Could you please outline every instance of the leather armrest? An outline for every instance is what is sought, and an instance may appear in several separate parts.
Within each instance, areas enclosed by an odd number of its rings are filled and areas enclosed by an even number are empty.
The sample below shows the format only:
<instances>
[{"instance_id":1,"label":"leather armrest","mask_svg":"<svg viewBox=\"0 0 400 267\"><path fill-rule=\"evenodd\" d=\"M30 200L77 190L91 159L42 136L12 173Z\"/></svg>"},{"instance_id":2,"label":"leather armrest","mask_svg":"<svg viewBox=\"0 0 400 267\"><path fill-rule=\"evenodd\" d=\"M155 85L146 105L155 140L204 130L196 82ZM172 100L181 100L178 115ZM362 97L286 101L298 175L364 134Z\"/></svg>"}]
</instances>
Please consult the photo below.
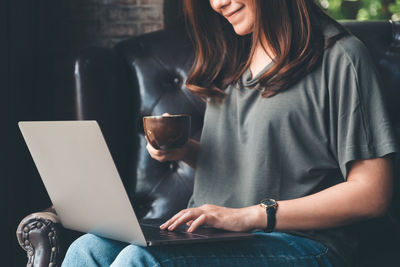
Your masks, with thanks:
<instances>
[{"instance_id":1,"label":"leather armrest","mask_svg":"<svg viewBox=\"0 0 400 267\"><path fill-rule=\"evenodd\" d=\"M51 207L41 212L33 213L25 217L20 223L16 232L18 241L20 245L27 253L28 261L26 266L33 266L37 267L46 266L60 266L62 258L59 256L64 254L60 247L59 237L60 223L54 208Z\"/></svg>"}]
</instances>

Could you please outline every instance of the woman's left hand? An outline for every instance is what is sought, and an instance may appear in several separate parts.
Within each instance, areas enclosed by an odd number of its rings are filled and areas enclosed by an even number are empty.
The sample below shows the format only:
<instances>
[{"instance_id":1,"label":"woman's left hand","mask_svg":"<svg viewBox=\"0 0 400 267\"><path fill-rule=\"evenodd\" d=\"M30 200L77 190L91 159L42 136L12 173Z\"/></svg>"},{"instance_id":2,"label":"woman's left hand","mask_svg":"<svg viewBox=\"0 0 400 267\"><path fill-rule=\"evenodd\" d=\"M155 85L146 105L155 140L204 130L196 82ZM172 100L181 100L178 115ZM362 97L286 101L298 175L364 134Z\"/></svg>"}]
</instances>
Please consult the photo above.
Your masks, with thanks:
<instances>
[{"instance_id":1,"label":"woman's left hand","mask_svg":"<svg viewBox=\"0 0 400 267\"><path fill-rule=\"evenodd\" d=\"M247 231L264 228L267 224L267 217L262 208L258 206L254 206L236 209L223 207L214 205L207 204L196 208L184 209L160 226L161 230L167 230L172 231L184 223L190 225L188 232L194 232L199 226L204 225L220 229L232 231Z\"/></svg>"}]
</instances>

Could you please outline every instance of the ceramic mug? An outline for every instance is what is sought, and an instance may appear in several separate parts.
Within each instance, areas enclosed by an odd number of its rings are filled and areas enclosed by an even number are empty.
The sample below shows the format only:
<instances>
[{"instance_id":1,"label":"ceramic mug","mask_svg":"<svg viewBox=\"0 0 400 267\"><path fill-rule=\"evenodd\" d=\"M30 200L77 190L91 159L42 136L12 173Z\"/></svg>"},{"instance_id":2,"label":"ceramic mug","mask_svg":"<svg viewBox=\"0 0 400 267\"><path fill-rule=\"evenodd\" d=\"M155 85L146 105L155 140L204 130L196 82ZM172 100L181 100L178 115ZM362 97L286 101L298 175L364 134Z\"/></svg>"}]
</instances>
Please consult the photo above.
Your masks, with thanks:
<instances>
[{"instance_id":1,"label":"ceramic mug","mask_svg":"<svg viewBox=\"0 0 400 267\"><path fill-rule=\"evenodd\" d=\"M188 140L190 135L191 121L190 115L182 114L177 115L149 116L143 117L143 121L144 131L148 141L154 148L163 150L180 148L183 147Z\"/></svg>"}]
</instances>

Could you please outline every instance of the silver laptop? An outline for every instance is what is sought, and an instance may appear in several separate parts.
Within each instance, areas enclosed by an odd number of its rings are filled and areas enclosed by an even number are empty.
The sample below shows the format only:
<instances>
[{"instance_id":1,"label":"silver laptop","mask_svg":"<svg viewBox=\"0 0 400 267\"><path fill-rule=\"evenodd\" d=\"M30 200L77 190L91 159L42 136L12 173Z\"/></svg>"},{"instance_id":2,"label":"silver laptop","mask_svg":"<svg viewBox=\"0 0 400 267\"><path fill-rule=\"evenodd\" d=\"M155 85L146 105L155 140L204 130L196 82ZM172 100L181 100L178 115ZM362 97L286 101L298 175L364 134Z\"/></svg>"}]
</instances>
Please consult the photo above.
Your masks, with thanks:
<instances>
[{"instance_id":1,"label":"silver laptop","mask_svg":"<svg viewBox=\"0 0 400 267\"><path fill-rule=\"evenodd\" d=\"M48 121L46 122L19 122L19 127L48 193L62 224L66 228L88 233L92 233L108 238L142 246L226 240L248 238L252 237L252 233L237 233L209 228L202 228L192 233L187 233L184 226L173 232L159 230L160 220L149 220L139 223L119 175L97 121Z\"/></svg>"}]
</instances>

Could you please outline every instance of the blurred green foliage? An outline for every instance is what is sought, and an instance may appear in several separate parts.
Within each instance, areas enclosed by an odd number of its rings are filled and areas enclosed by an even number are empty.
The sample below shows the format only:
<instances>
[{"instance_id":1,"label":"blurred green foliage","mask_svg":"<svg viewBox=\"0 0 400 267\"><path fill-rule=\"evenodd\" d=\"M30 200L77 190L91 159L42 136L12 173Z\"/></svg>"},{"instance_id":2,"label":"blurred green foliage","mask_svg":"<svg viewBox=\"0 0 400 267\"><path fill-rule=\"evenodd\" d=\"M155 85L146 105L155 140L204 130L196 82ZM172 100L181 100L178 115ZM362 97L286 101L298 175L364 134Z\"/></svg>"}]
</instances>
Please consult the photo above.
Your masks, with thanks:
<instances>
[{"instance_id":1,"label":"blurred green foliage","mask_svg":"<svg viewBox=\"0 0 400 267\"><path fill-rule=\"evenodd\" d=\"M369 20L384 20L389 19L396 20L400 20L400 0L317 0L322 7L333 17L336 19L346 19Z\"/></svg>"}]
</instances>

